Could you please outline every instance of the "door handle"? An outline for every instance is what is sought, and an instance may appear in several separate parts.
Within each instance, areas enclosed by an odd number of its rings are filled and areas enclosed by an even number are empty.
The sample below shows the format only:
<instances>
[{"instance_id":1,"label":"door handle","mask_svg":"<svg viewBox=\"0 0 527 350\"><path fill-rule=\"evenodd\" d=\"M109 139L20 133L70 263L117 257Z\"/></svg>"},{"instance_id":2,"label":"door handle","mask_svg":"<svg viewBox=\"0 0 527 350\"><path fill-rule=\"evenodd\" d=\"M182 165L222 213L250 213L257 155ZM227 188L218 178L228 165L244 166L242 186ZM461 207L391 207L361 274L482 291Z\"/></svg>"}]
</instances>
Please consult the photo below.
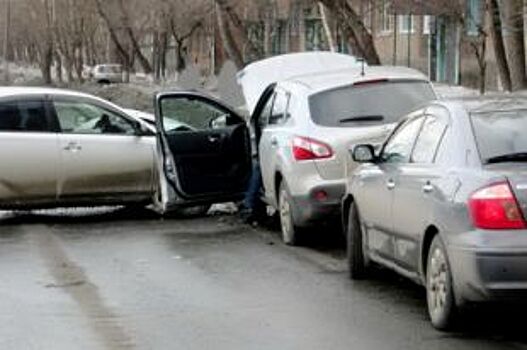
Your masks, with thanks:
<instances>
[{"instance_id":1,"label":"door handle","mask_svg":"<svg viewBox=\"0 0 527 350\"><path fill-rule=\"evenodd\" d=\"M214 143L218 142L220 140L221 136L219 135L212 135L208 136L208 138L209 142Z\"/></svg>"},{"instance_id":2,"label":"door handle","mask_svg":"<svg viewBox=\"0 0 527 350\"><path fill-rule=\"evenodd\" d=\"M79 144L75 142L69 142L63 149L66 151L77 152L82 150L82 146Z\"/></svg>"},{"instance_id":3,"label":"door handle","mask_svg":"<svg viewBox=\"0 0 527 350\"><path fill-rule=\"evenodd\" d=\"M425 193L429 193L433 192L434 188L430 182L427 182L422 188L423 192Z\"/></svg>"},{"instance_id":4,"label":"door handle","mask_svg":"<svg viewBox=\"0 0 527 350\"><path fill-rule=\"evenodd\" d=\"M277 145L278 147L278 139L276 137L272 137L270 143L271 141L271 145L276 147Z\"/></svg>"},{"instance_id":5,"label":"door handle","mask_svg":"<svg viewBox=\"0 0 527 350\"><path fill-rule=\"evenodd\" d=\"M393 190L394 189L396 185L394 181L391 179L387 181L386 186L389 190Z\"/></svg>"}]
</instances>

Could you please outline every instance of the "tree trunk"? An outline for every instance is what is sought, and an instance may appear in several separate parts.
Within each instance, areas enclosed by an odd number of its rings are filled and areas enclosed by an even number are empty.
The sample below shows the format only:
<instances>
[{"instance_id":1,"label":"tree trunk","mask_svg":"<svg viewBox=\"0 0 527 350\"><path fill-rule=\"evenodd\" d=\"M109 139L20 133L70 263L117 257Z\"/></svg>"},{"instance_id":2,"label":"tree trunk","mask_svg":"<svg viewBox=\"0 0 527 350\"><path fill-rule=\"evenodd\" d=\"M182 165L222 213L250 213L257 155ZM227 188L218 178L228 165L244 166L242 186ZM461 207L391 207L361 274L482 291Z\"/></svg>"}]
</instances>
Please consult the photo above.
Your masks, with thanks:
<instances>
[{"instance_id":1,"label":"tree trunk","mask_svg":"<svg viewBox=\"0 0 527 350\"><path fill-rule=\"evenodd\" d=\"M216 0L216 9L217 21L221 38L225 51L228 56L234 63L238 69L242 69L245 65L245 62L241 50L238 46L233 36L227 20L227 14L222 3L220 1Z\"/></svg>"},{"instance_id":2,"label":"tree trunk","mask_svg":"<svg viewBox=\"0 0 527 350\"><path fill-rule=\"evenodd\" d=\"M83 49L82 45L81 45L74 50L75 64L75 70L77 77L78 81L82 83L84 82L84 78L82 74L83 73L84 65Z\"/></svg>"},{"instance_id":3,"label":"tree trunk","mask_svg":"<svg viewBox=\"0 0 527 350\"><path fill-rule=\"evenodd\" d=\"M53 52L52 45L49 44L51 43L47 43L45 48L44 49L40 54L40 59L39 64L42 75L43 80L46 85L51 85L52 83L52 79L51 68L53 60Z\"/></svg>"},{"instance_id":4,"label":"tree trunk","mask_svg":"<svg viewBox=\"0 0 527 350\"><path fill-rule=\"evenodd\" d=\"M270 57L272 53L272 43L273 45L272 39L273 23L272 8L273 7L269 6L264 10L264 41L263 45L264 49L264 56L266 57Z\"/></svg>"},{"instance_id":5,"label":"tree trunk","mask_svg":"<svg viewBox=\"0 0 527 350\"><path fill-rule=\"evenodd\" d=\"M500 11L498 4L498 0L487 0L487 4L490 16L490 26L489 26L494 47L494 50L499 73L502 86L505 91L512 91L512 86L510 72L508 63L507 61L505 48L502 33L502 27Z\"/></svg>"},{"instance_id":6,"label":"tree trunk","mask_svg":"<svg viewBox=\"0 0 527 350\"><path fill-rule=\"evenodd\" d=\"M55 74L56 78L59 83L63 83L62 60L60 53L56 52L55 55Z\"/></svg>"},{"instance_id":7,"label":"tree trunk","mask_svg":"<svg viewBox=\"0 0 527 350\"><path fill-rule=\"evenodd\" d=\"M130 24L130 20L123 0L120 0L119 3L123 18L125 29L126 32L132 45L133 51L135 55L138 59L141 66L145 74L152 74L152 67L150 63L144 55L137 40L135 36L132 28Z\"/></svg>"},{"instance_id":8,"label":"tree trunk","mask_svg":"<svg viewBox=\"0 0 527 350\"><path fill-rule=\"evenodd\" d=\"M160 62L160 67L161 75L162 79L166 79L167 61L168 43L169 45L168 38L168 33L165 29L161 34L161 38L160 57L159 56Z\"/></svg>"},{"instance_id":9,"label":"tree trunk","mask_svg":"<svg viewBox=\"0 0 527 350\"><path fill-rule=\"evenodd\" d=\"M318 3L324 28L328 42L329 49L333 52L337 52L338 51L338 47L335 43L335 37L330 25L327 11L325 5L321 2L319 1Z\"/></svg>"},{"instance_id":10,"label":"tree trunk","mask_svg":"<svg viewBox=\"0 0 527 350\"><path fill-rule=\"evenodd\" d=\"M97 11L101 18L102 18L108 29L108 33L113 43L114 44L121 59L125 73L125 81L128 82L129 78L129 74L131 66L131 60L130 56L127 51L123 45L120 41L116 33L109 17L105 11L102 4L102 0L95 0L96 5L97 7Z\"/></svg>"},{"instance_id":11,"label":"tree trunk","mask_svg":"<svg viewBox=\"0 0 527 350\"><path fill-rule=\"evenodd\" d=\"M523 7L523 0L507 0L501 2L505 30L504 33L504 39L510 71L511 82L512 90L520 90L526 87L527 83L526 78L525 53L524 30Z\"/></svg>"},{"instance_id":12,"label":"tree trunk","mask_svg":"<svg viewBox=\"0 0 527 350\"><path fill-rule=\"evenodd\" d=\"M348 38L348 41L356 54L360 54L370 65L380 65L381 63L379 56L374 43L373 38L365 26L361 18L347 0L320 0L332 13L334 17L343 28Z\"/></svg>"},{"instance_id":13,"label":"tree trunk","mask_svg":"<svg viewBox=\"0 0 527 350\"><path fill-rule=\"evenodd\" d=\"M4 73L4 84L9 85L10 78L9 71L9 59L8 54L10 38L10 32L11 22L10 24L11 16L11 0L7 0L7 6L5 14L4 41L3 45Z\"/></svg>"}]
</instances>

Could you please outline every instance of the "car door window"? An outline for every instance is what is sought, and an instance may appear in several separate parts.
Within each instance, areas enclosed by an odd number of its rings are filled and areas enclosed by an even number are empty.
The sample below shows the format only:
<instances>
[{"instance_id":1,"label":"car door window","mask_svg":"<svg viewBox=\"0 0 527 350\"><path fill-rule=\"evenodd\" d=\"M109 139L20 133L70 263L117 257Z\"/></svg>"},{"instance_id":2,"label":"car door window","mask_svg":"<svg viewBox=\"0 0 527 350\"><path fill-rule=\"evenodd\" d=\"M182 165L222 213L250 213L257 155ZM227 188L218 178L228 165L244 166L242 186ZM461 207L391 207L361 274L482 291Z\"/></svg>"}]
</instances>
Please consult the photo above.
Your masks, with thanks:
<instances>
[{"instance_id":1,"label":"car door window","mask_svg":"<svg viewBox=\"0 0 527 350\"><path fill-rule=\"evenodd\" d=\"M272 94L269 98L263 108L257 120L258 126L260 130L262 130L269 125L269 123L275 100L276 96L276 94Z\"/></svg>"},{"instance_id":2,"label":"car door window","mask_svg":"<svg viewBox=\"0 0 527 350\"><path fill-rule=\"evenodd\" d=\"M404 163L409 162L417 135L423 123L423 117L418 117L407 122L397 129L385 146L382 153L381 158L383 162L392 163Z\"/></svg>"},{"instance_id":3,"label":"car door window","mask_svg":"<svg viewBox=\"0 0 527 350\"><path fill-rule=\"evenodd\" d=\"M415 163L429 164L434 162L438 147L445 132L447 127L447 121L439 117L429 115L431 116L427 116L416 142L411 161Z\"/></svg>"},{"instance_id":4,"label":"car door window","mask_svg":"<svg viewBox=\"0 0 527 350\"><path fill-rule=\"evenodd\" d=\"M131 121L118 114L93 104L81 102L59 101L55 101L54 106L61 129L63 133L76 134L103 134L126 135L136 135L136 129Z\"/></svg>"},{"instance_id":5,"label":"car door window","mask_svg":"<svg viewBox=\"0 0 527 350\"><path fill-rule=\"evenodd\" d=\"M47 132L50 130L46 114L45 106L43 101L19 100L21 101L10 101L0 103L0 131L19 132Z\"/></svg>"},{"instance_id":6,"label":"car door window","mask_svg":"<svg viewBox=\"0 0 527 350\"><path fill-rule=\"evenodd\" d=\"M226 110L211 103L205 103L200 99L189 97L190 98L168 99L164 99L161 103L161 110L163 117L164 129L166 133L182 132L189 131L201 131L222 129L232 125L240 123L237 117L233 116Z\"/></svg>"},{"instance_id":7,"label":"car door window","mask_svg":"<svg viewBox=\"0 0 527 350\"><path fill-rule=\"evenodd\" d=\"M287 92L277 91L269 118L268 125L279 125L284 123L288 118L288 111L290 95Z\"/></svg>"}]
</instances>

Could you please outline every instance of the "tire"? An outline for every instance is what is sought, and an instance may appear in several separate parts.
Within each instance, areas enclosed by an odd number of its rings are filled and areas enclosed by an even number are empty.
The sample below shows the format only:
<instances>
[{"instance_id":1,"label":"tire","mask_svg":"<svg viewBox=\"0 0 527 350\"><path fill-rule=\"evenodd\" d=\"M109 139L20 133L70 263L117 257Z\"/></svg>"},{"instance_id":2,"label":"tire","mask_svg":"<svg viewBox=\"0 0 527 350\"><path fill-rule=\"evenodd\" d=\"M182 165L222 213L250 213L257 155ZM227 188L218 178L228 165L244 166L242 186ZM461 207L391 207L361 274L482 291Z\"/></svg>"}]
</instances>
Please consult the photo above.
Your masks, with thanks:
<instances>
[{"instance_id":1,"label":"tire","mask_svg":"<svg viewBox=\"0 0 527 350\"><path fill-rule=\"evenodd\" d=\"M348 224L346 230L346 247L349 278L355 280L364 279L367 274L367 268L364 256L363 241L363 236L359 213L355 203L352 203L348 212Z\"/></svg>"},{"instance_id":2,"label":"tire","mask_svg":"<svg viewBox=\"0 0 527 350\"><path fill-rule=\"evenodd\" d=\"M282 182L280 186L279 193L279 208L278 208L282 238L283 242L287 245L295 246L299 244L300 229L294 225L294 220L292 211L293 207L293 203L285 182Z\"/></svg>"},{"instance_id":3,"label":"tire","mask_svg":"<svg viewBox=\"0 0 527 350\"><path fill-rule=\"evenodd\" d=\"M448 330L453 328L457 314L457 309L453 289L451 269L448 260L445 247L443 242L439 235L436 235L432 241L427 259L426 276L426 281L427 303L428 311L432 325L437 329L442 330Z\"/></svg>"}]
</instances>

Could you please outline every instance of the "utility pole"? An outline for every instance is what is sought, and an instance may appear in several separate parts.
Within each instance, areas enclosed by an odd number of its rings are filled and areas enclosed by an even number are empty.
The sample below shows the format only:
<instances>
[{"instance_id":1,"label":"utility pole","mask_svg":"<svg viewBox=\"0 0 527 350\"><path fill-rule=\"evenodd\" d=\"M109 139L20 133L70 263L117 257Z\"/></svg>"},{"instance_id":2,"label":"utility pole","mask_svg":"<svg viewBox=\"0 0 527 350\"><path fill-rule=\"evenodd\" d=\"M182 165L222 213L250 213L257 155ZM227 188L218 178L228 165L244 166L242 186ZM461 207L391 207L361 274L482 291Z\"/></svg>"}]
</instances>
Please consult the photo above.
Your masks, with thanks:
<instances>
[{"instance_id":1,"label":"utility pole","mask_svg":"<svg viewBox=\"0 0 527 350\"><path fill-rule=\"evenodd\" d=\"M407 41L407 66L410 67L411 67L411 49L412 33L413 19L412 12L409 13L407 21L408 21L407 26L408 26Z\"/></svg>"},{"instance_id":2,"label":"utility pole","mask_svg":"<svg viewBox=\"0 0 527 350\"><path fill-rule=\"evenodd\" d=\"M6 0L6 9L4 35L4 45L3 49L4 67L4 75L5 85L8 85L10 77L9 74L9 68L8 55L10 36L10 30L11 8L11 0Z\"/></svg>"},{"instance_id":3,"label":"utility pole","mask_svg":"<svg viewBox=\"0 0 527 350\"><path fill-rule=\"evenodd\" d=\"M397 64L397 50L398 30L398 16L396 11L393 16L393 65L396 66Z\"/></svg>"}]
</instances>

